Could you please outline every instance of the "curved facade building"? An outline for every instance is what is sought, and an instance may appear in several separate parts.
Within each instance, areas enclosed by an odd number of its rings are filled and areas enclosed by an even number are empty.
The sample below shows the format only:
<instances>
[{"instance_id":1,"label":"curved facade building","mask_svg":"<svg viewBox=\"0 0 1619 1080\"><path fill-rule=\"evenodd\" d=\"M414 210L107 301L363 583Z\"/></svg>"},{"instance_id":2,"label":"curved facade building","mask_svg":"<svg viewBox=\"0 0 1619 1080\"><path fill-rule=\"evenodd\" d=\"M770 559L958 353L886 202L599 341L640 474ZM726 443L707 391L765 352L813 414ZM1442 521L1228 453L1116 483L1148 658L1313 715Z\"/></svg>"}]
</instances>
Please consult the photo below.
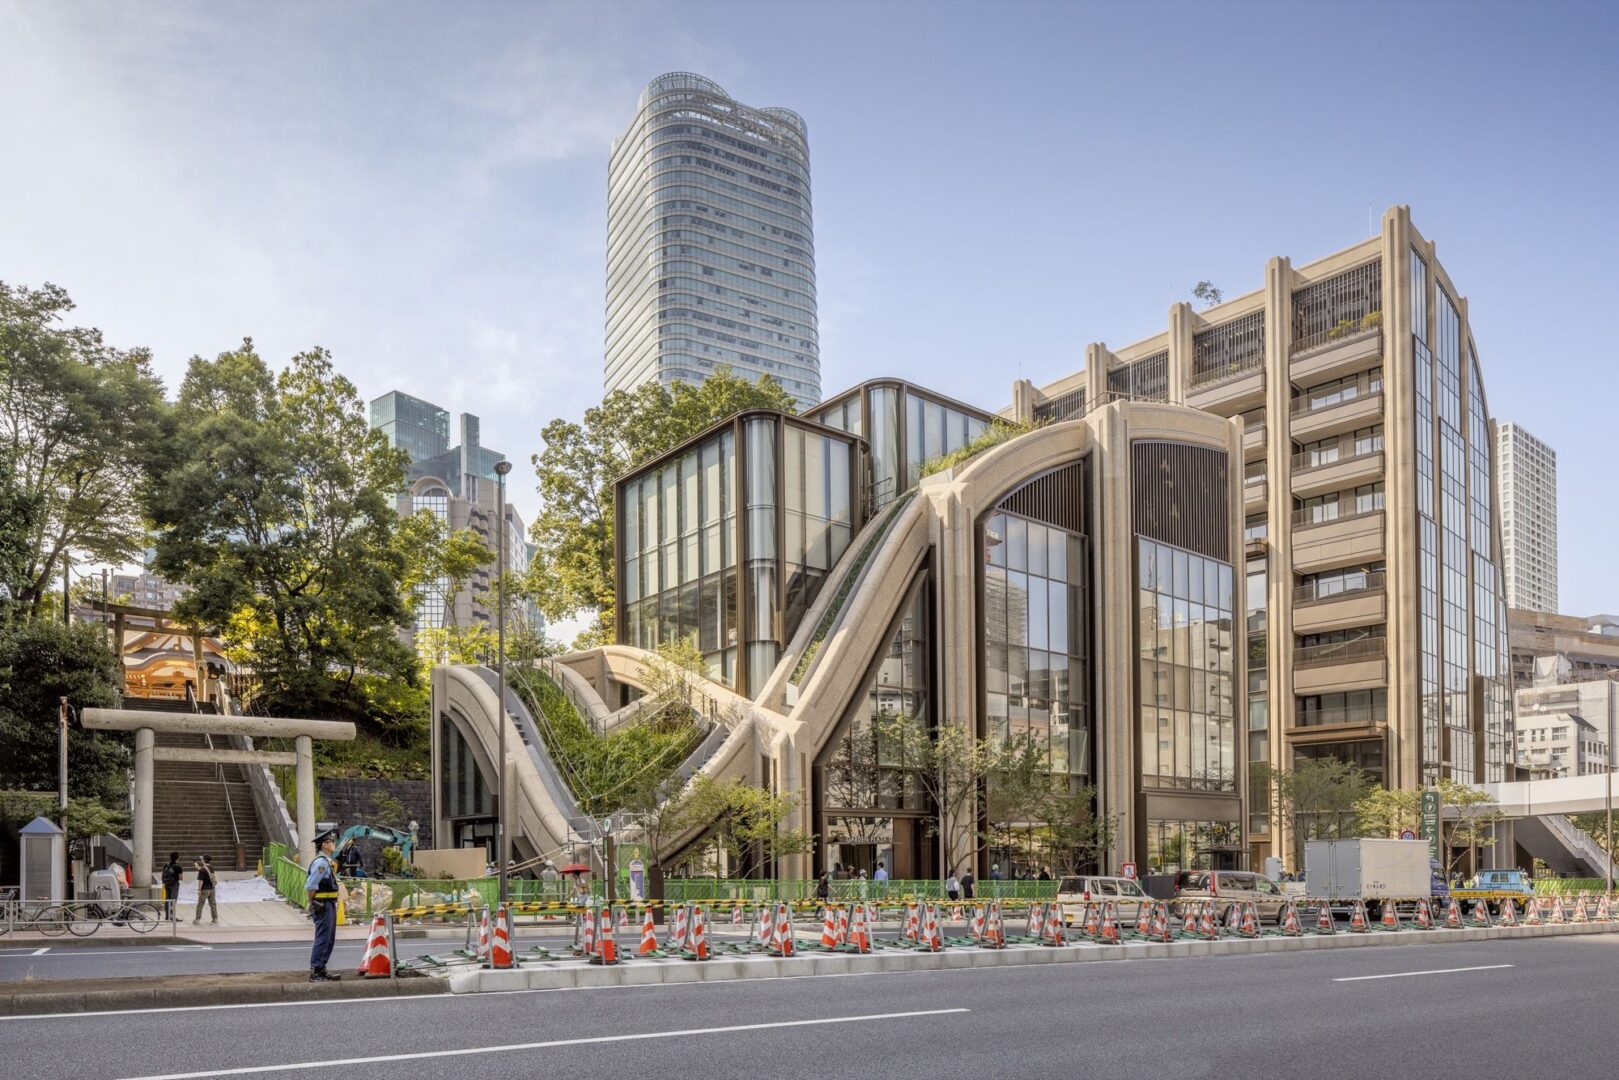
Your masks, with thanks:
<instances>
[{"instance_id":1,"label":"curved facade building","mask_svg":"<svg viewBox=\"0 0 1619 1080\"><path fill-rule=\"evenodd\" d=\"M609 170L605 359L605 390L629 389L650 380L698 382L721 365L753 378L772 376L804 407L818 402L820 392L812 211L806 126L798 114L783 108L756 109L736 102L717 83L690 73L671 73L653 80L641 95L634 120L613 147Z\"/></svg>"}]
</instances>

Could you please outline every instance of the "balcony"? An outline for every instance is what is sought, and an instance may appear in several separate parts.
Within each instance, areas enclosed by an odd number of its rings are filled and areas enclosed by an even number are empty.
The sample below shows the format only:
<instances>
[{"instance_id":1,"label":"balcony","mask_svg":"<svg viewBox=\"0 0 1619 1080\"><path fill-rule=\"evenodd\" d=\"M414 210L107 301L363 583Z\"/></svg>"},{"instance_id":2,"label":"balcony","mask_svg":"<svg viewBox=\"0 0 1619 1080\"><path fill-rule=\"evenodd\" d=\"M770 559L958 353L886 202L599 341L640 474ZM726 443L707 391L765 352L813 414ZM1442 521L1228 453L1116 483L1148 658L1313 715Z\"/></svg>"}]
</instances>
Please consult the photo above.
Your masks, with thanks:
<instances>
[{"instance_id":1,"label":"balcony","mask_svg":"<svg viewBox=\"0 0 1619 1080\"><path fill-rule=\"evenodd\" d=\"M1264 454L1267 444L1267 427L1263 408L1242 414L1244 425L1243 447L1245 459L1250 459Z\"/></svg>"},{"instance_id":2,"label":"balcony","mask_svg":"<svg viewBox=\"0 0 1619 1080\"><path fill-rule=\"evenodd\" d=\"M1245 513L1255 513L1263 511L1267 507L1268 493L1267 481L1265 473L1261 472L1257 475L1245 476L1243 490Z\"/></svg>"},{"instance_id":3,"label":"balcony","mask_svg":"<svg viewBox=\"0 0 1619 1080\"><path fill-rule=\"evenodd\" d=\"M1369 329L1359 329L1304 353L1295 352L1289 366L1289 376L1295 384L1305 385L1358 372L1381 363L1383 352L1383 337L1380 320Z\"/></svg>"},{"instance_id":4,"label":"balcony","mask_svg":"<svg viewBox=\"0 0 1619 1080\"><path fill-rule=\"evenodd\" d=\"M1366 637L1343 642L1294 648L1294 692L1301 696L1341 692L1387 685L1386 637Z\"/></svg>"},{"instance_id":5,"label":"balcony","mask_svg":"<svg viewBox=\"0 0 1619 1080\"><path fill-rule=\"evenodd\" d=\"M1351 453L1338 455L1330 460L1324 460L1321 451L1308 451L1294 456L1292 460L1292 492L1295 496L1306 497L1331 491L1344 490L1383 479L1384 460L1382 450L1370 450L1356 454L1351 447Z\"/></svg>"},{"instance_id":6,"label":"balcony","mask_svg":"<svg viewBox=\"0 0 1619 1080\"><path fill-rule=\"evenodd\" d=\"M1298 442L1309 442L1370 426L1381 421L1383 410L1382 382L1363 379L1334 391L1329 395L1302 395L1292 400L1291 434Z\"/></svg>"},{"instance_id":7,"label":"balcony","mask_svg":"<svg viewBox=\"0 0 1619 1080\"><path fill-rule=\"evenodd\" d=\"M1327 519L1316 518L1313 510L1296 511L1293 520L1293 561L1295 570L1305 573L1383 557L1385 552L1385 517L1383 509L1354 512Z\"/></svg>"},{"instance_id":8,"label":"balcony","mask_svg":"<svg viewBox=\"0 0 1619 1080\"><path fill-rule=\"evenodd\" d=\"M1316 583L1298 586L1294 591L1293 629L1298 633L1319 633L1356 626L1386 622L1386 576L1384 571L1374 571L1364 575L1364 585L1353 589L1334 586L1335 591L1322 595Z\"/></svg>"},{"instance_id":9,"label":"balcony","mask_svg":"<svg viewBox=\"0 0 1619 1080\"><path fill-rule=\"evenodd\" d=\"M1224 414L1233 413L1264 403L1265 381L1261 354L1258 364L1242 367L1233 364L1227 371L1207 372L1191 377L1186 388L1185 401L1188 406Z\"/></svg>"},{"instance_id":10,"label":"balcony","mask_svg":"<svg viewBox=\"0 0 1619 1080\"><path fill-rule=\"evenodd\" d=\"M1364 369L1382 356L1382 329L1381 260L1373 260L1298 290L1292 298L1290 377L1303 385Z\"/></svg>"}]
</instances>

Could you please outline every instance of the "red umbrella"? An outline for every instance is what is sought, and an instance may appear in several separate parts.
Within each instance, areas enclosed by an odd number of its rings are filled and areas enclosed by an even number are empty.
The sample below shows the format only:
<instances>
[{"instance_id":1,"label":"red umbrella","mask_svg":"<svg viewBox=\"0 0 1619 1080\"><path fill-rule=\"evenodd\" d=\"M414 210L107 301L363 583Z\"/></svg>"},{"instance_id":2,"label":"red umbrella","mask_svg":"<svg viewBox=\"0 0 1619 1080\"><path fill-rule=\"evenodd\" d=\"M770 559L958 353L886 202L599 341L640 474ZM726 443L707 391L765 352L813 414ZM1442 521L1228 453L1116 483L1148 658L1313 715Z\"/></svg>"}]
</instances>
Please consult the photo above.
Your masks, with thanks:
<instances>
[{"instance_id":1,"label":"red umbrella","mask_svg":"<svg viewBox=\"0 0 1619 1080\"><path fill-rule=\"evenodd\" d=\"M576 863L570 863L560 868L560 872L565 874L580 873L591 873L591 868L588 864Z\"/></svg>"}]
</instances>

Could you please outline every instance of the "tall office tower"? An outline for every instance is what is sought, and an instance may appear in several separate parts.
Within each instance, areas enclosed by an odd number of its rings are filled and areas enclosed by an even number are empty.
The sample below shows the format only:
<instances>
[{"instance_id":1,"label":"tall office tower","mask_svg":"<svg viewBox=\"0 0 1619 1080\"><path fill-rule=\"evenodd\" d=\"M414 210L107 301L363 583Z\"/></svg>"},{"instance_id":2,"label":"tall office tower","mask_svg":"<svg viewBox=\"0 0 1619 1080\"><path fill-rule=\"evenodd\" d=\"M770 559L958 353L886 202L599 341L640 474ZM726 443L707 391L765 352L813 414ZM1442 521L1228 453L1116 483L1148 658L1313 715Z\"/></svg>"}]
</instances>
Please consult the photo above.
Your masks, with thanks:
<instances>
[{"instance_id":1,"label":"tall office tower","mask_svg":"<svg viewBox=\"0 0 1619 1080\"><path fill-rule=\"evenodd\" d=\"M370 402L370 425L384 433L392 447L405 450L409 457L405 490L396 496L396 511L403 517L426 509L437 515L448 530L472 529L494 553L499 534L498 486L494 467L506 456L481 445L479 417L466 413L460 414L460 444L449 446L449 412L429 402L394 390ZM465 589L452 593L446 580L426 584L418 600L414 631L406 636L413 640L421 630L466 627L479 623L492 626L497 605L492 596L498 574L498 560L493 557L472 575ZM514 574L525 572L530 560L524 522L508 500L505 506L508 569ZM527 601L513 601L508 609L510 616L541 632L545 621Z\"/></svg>"},{"instance_id":2,"label":"tall office tower","mask_svg":"<svg viewBox=\"0 0 1619 1080\"><path fill-rule=\"evenodd\" d=\"M1443 778L1472 783L1506 780L1513 748L1505 593L1493 482L1496 449L1467 302L1403 206L1386 211L1379 235L1306 265L1272 257L1252 289L1212 307L1171 306L1165 332L1121 348L1088 345L1086 369L1041 388L1020 381L1010 412L1025 420L1064 420L1118 397L1182 403L1244 421L1248 760L1288 771L1310 757L1353 762L1390 789L1423 789ZM1246 832L1253 865L1291 851L1292 821L1276 822L1256 803Z\"/></svg>"},{"instance_id":3,"label":"tall office tower","mask_svg":"<svg viewBox=\"0 0 1619 1080\"><path fill-rule=\"evenodd\" d=\"M1558 561L1556 463L1556 452L1517 423L1505 422L1498 427L1499 467L1497 478L1502 530L1506 596L1510 607L1541 612L1558 611Z\"/></svg>"},{"instance_id":4,"label":"tall office tower","mask_svg":"<svg viewBox=\"0 0 1619 1080\"><path fill-rule=\"evenodd\" d=\"M650 380L698 382L722 364L747 377L773 376L802 408L820 400L820 385L812 218L806 125L800 115L783 108L756 109L736 102L715 82L690 73L671 73L653 80L641 95L634 120L613 146L609 169L605 360L605 390L627 390Z\"/></svg>"}]
</instances>

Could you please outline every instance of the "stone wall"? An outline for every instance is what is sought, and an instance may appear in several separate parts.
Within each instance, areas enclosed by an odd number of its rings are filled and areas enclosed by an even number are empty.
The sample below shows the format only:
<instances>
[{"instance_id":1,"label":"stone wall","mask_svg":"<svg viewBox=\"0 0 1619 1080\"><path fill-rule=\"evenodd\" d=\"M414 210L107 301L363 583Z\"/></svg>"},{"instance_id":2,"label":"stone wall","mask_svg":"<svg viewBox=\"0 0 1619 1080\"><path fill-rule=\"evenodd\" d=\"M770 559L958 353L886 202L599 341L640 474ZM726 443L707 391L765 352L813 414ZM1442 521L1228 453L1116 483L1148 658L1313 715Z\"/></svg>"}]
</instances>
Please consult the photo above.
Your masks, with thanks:
<instances>
[{"instance_id":1,"label":"stone wall","mask_svg":"<svg viewBox=\"0 0 1619 1080\"><path fill-rule=\"evenodd\" d=\"M370 780L323 778L318 781L322 821L335 822L341 830L360 824L406 829L409 819L418 821L418 847L433 847L431 782L423 780ZM381 842L367 840L358 842L366 871L372 877L381 875ZM382 820L376 804L376 796L385 793L406 807L406 820Z\"/></svg>"}]
</instances>

